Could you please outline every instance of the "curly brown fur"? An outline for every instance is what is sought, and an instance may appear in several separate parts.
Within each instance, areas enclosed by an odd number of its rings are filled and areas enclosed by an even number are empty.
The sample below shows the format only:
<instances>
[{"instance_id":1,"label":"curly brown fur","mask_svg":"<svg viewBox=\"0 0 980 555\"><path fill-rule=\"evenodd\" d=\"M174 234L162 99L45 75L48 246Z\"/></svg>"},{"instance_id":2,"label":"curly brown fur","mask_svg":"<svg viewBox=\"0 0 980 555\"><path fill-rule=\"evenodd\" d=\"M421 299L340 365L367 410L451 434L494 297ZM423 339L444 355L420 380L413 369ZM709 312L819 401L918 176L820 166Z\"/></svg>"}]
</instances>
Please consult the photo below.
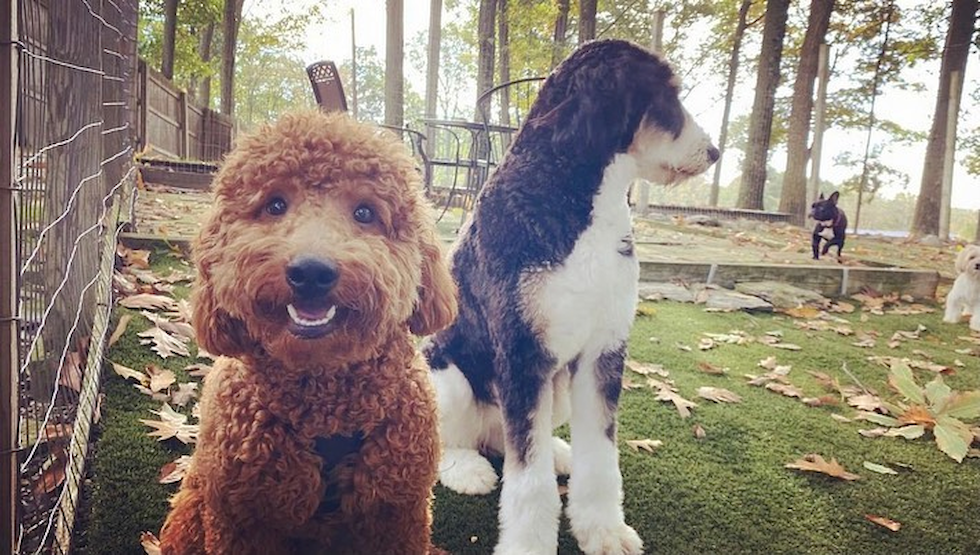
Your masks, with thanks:
<instances>
[{"instance_id":1,"label":"curly brown fur","mask_svg":"<svg viewBox=\"0 0 980 555\"><path fill-rule=\"evenodd\" d=\"M201 429L193 461L160 535L163 553L424 552L430 551L431 495L438 455L435 405L425 363L415 352L410 332L428 335L449 324L456 315L455 288L444 263L412 159L390 134L341 116L312 111L293 114L240 140L214 181L215 209L193 247L199 273L193 294L195 327L201 347L221 356L205 381L201 403ZM310 300L286 271L304 257L324 261L336 270L336 280ZM328 324L305 325L286 309L294 306L321 316L328 306L336 307Z\"/></svg>"}]
</instances>

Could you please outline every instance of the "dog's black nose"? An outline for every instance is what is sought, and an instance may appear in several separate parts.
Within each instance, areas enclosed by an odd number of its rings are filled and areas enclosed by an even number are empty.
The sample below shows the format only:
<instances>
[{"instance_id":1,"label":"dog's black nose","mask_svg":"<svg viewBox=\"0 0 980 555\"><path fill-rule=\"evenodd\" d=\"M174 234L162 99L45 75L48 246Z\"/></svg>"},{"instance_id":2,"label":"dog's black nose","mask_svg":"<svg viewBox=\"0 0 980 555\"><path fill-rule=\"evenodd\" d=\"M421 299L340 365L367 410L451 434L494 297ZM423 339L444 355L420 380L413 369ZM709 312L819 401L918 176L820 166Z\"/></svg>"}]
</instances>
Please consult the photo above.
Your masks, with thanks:
<instances>
[{"instance_id":1,"label":"dog's black nose","mask_svg":"<svg viewBox=\"0 0 980 555\"><path fill-rule=\"evenodd\" d=\"M332 261L308 257L299 257L290 262L286 269L287 282L295 294L301 297L312 298L324 295L330 291L336 283L339 276L339 270Z\"/></svg>"},{"instance_id":2,"label":"dog's black nose","mask_svg":"<svg viewBox=\"0 0 980 555\"><path fill-rule=\"evenodd\" d=\"M713 146L709 146L707 150L707 154L709 163L715 163L720 157L720 153L719 149Z\"/></svg>"}]
</instances>

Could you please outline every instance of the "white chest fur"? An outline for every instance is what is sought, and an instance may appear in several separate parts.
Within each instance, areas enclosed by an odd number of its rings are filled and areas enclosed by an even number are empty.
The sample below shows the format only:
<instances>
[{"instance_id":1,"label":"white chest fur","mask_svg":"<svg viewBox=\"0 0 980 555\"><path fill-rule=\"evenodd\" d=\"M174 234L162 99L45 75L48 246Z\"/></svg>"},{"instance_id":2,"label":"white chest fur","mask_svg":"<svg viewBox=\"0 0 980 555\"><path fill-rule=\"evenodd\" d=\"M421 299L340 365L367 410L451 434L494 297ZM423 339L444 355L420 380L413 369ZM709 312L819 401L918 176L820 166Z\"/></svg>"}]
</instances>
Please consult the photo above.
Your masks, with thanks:
<instances>
[{"instance_id":1,"label":"white chest fur","mask_svg":"<svg viewBox=\"0 0 980 555\"><path fill-rule=\"evenodd\" d=\"M579 354L596 356L604 350L616 347L627 338L635 313L638 291L639 263L632 251L631 219L626 199L627 190L636 175L636 162L628 154L619 154L606 169L598 192L593 199L592 223L578 238L571 253L560 266L528 272L522 279L522 292L526 315L545 346L557 359L559 369Z\"/></svg>"}]
</instances>

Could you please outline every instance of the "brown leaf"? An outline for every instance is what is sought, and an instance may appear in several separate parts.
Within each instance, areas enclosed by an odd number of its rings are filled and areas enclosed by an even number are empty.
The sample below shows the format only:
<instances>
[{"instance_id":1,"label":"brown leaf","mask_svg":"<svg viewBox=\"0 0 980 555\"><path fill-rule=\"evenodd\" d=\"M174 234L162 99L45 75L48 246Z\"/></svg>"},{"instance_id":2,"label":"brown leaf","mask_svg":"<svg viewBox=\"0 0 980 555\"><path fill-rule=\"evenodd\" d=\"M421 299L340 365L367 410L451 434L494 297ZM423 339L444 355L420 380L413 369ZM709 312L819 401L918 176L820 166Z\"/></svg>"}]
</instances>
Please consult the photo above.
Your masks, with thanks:
<instances>
[{"instance_id":1,"label":"brown leaf","mask_svg":"<svg viewBox=\"0 0 980 555\"><path fill-rule=\"evenodd\" d=\"M656 449L662 446L663 442L661 440L645 439L640 440L627 440L626 444L637 451L646 451L650 453L654 453Z\"/></svg>"},{"instance_id":2,"label":"brown leaf","mask_svg":"<svg viewBox=\"0 0 980 555\"><path fill-rule=\"evenodd\" d=\"M898 420L904 424L919 424L924 426L927 428L932 428L936 422L935 418L927 408L917 405L911 405L905 412L898 416Z\"/></svg>"},{"instance_id":3,"label":"brown leaf","mask_svg":"<svg viewBox=\"0 0 980 555\"><path fill-rule=\"evenodd\" d=\"M163 358L167 358L174 355L181 356L190 356L187 344L187 340L182 340L178 337L167 332L159 327L152 327L145 331L138 334L141 337L147 338L140 341L143 345L150 344L153 351Z\"/></svg>"},{"instance_id":4,"label":"brown leaf","mask_svg":"<svg viewBox=\"0 0 980 555\"><path fill-rule=\"evenodd\" d=\"M117 363L113 362L112 365L116 374L127 379L136 379L143 387L148 387L150 383L150 377L143 373Z\"/></svg>"},{"instance_id":5,"label":"brown leaf","mask_svg":"<svg viewBox=\"0 0 980 555\"><path fill-rule=\"evenodd\" d=\"M820 317L825 311L809 306L801 306L799 307L791 308L782 310L782 312L794 318L805 319L814 319Z\"/></svg>"},{"instance_id":6,"label":"brown leaf","mask_svg":"<svg viewBox=\"0 0 980 555\"><path fill-rule=\"evenodd\" d=\"M880 411L883 407L882 400L877 396L870 393L859 394L847 398L847 402L850 406L869 412Z\"/></svg>"},{"instance_id":7,"label":"brown leaf","mask_svg":"<svg viewBox=\"0 0 980 555\"><path fill-rule=\"evenodd\" d=\"M168 388L176 381L176 377L172 371L166 369L162 369L154 364L149 364L146 369L146 373L149 378L149 383L148 388L154 393L160 392Z\"/></svg>"},{"instance_id":8,"label":"brown leaf","mask_svg":"<svg viewBox=\"0 0 980 555\"><path fill-rule=\"evenodd\" d=\"M835 406L840 403L840 399L834 395L824 395L819 397L806 397L801 399L802 402L807 405L812 407L831 406Z\"/></svg>"},{"instance_id":9,"label":"brown leaf","mask_svg":"<svg viewBox=\"0 0 980 555\"><path fill-rule=\"evenodd\" d=\"M722 375L726 374L730 370L726 367L719 367L713 364L706 361L700 361L698 364L698 369L703 372L707 374L716 375Z\"/></svg>"},{"instance_id":10,"label":"brown leaf","mask_svg":"<svg viewBox=\"0 0 980 555\"><path fill-rule=\"evenodd\" d=\"M855 309L855 305L842 301L833 302L829 308L829 312L842 313L853 313Z\"/></svg>"},{"instance_id":11,"label":"brown leaf","mask_svg":"<svg viewBox=\"0 0 980 555\"><path fill-rule=\"evenodd\" d=\"M181 407L185 406L191 401L197 397L197 392L198 382L187 382L179 384L179 385L176 391L172 391L170 399L176 405Z\"/></svg>"},{"instance_id":12,"label":"brown leaf","mask_svg":"<svg viewBox=\"0 0 980 555\"><path fill-rule=\"evenodd\" d=\"M80 393L83 377L84 369L84 362L83 355L77 351L69 351L66 355L62 366L58 384L69 388Z\"/></svg>"},{"instance_id":13,"label":"brown leaf","mask_svg":"<svg viewBox=\"0 0 980 555\"><path fill-rule=\"evenodd\" d=\"M697 395L708 400L718 403L738 403L742 401L742 398L738 395L726 389L707 386L698 387Z\"/></svg>"},{"instance_id":14,"label":"brown leaf","mask_svg":"<svg viewBox=\"0 0 980 555\"><path fill-rule=\"evenodd\" d=\"M820 454L811 453L796 461L786 464L785 467L788 468L822 473L840 479L851 481L860 479L860 476L846 471L844 467L834 458L827 462Z\"/></svg>"},{"instance_id":15,"label":"brown leaf","mask_svg":"<svg viewBox=\"0 0 980 555\"><path fill-rule=\"evenodd\" d=\"M115 329L108 340L107 346L110 347L114 345L122 336L125 332L128 325L131 320L132 316L131 314L125 314L121 316Z\"/></svg>"},{"instance_id":16,"label":"brown leaf","mask_svg":"<svg viewBox=\"0 0 980 555\"><path fill-rule=\"evenodd\" d=\"M706 433L704 429L700 424L696 424L693 428L693 434L696 439L703 439L706 437Z\"/></svg>"},{"instance_id":17,"label":"brown leaf","mask_svg":"<svg viewBox=\"0 0 980 555\"><path fill-rule=\"evenodd\" d=\"M39 480L35 481L32 487L34 495L38 497L49 494L56 490L64 481L66 477L66 469L68 458L64 446L60 446L52 451L51 457L46 460L43 465Z\"/></svg>"},{"instance_id":18,"label":"brown leaf","mask_svg":"<svg viewBox=\"0 0 980 555\"><path fill-rule=\"evenodd\" d=\"M141 419L140 422L154 429L148 434L152 437L156 437L160 442L173 437L186 444L196 443L198 431L198 424L187 424L187 416L176 412L166 402L159 411L150 411L159 416L160 420Z\"/></svg>"},{"instance_id":19,"label":"brown leaf","mask_svg":"<svg viewBox=\"0 0 980 555\"><path fill-rule=\"evenodd\" d=\"M686 418L690 417L691 413L690 409L697 406L697 404L685 399L670 387L657 387L658 392L655 398L662 401L673 403L679 414L682 418Z\"/></svg>"},{"instance_id":20,"label":"brown leaf","mask_svg":"<svg viewBox=\"0 0 980 555\"><path fill-rule=\"evenodd\" d=\"M166 464L160 469L158 483L165 484L180 482L183 478L190 464L192 457L189 455L182 455L177 459Z\"/></svg>"},{"instance_id":21,"label":"brown leaf","mask_svg":"<svg viewBox=\"0 0 980 555\"><path fill-rule=\"evenodd\" d=\"M117 253L122 259L124 265L144 269L149 267L151 251L147 250L140 250L130 249L122 245L117 245Z\"/></svg>"},{"instance_id":22,"label":"brown leaf","mask_svg":"<svg viewBox=\"0 0 980 555\"><path fill-rule=\"evenodd\" d=\"M773 381L765 384L765 388L788 397L803 398L803 391L791 384L781 383Z\"/></svg>"},{"instance_id":23,"label":"brown leaf","mask_svg":"<svg viewBox=\"0 0 980 555\"><path fill-rule=\"evenodd\" d=\"M124 307L133 309L166 310L171 311L176 309L176 301L170 297L146 293L129 296L120 300L119 304Z\"/></svg>"},{"instance_id":24,"label":"brown leaf","mask_svg":"<svg viewBox=\"0 0 980 555\"><path fill-rule=\"evenodd\" d=\"M893 532L898 532L903 524L882 516L868 514L864 514L866 519Z\"/></svg>"},{"instance_id":25,"label":"brown leaf","mask_svg":"<svg viewBox=\"0 0 980 555\"><path fill-rule=\"evenodd\" d=\"M803 349L800 346L792 343L785 343L779 342L781 343L775 343L771 345L772 347L787 350L798 351Z\"/></svg>"},{"instance_id":26,"label":"brown leaf","mask_svg":"<svg viewBox=\"0 0 980 555\"><path fill-rule=\"evenodd\" d=\"M626 366L632 371L643 376L658 375L662 377L669 377L669 373L662 365L656 364L643 363L635 360L630 360L626 362Z\"/></svg>"}]
</instances>

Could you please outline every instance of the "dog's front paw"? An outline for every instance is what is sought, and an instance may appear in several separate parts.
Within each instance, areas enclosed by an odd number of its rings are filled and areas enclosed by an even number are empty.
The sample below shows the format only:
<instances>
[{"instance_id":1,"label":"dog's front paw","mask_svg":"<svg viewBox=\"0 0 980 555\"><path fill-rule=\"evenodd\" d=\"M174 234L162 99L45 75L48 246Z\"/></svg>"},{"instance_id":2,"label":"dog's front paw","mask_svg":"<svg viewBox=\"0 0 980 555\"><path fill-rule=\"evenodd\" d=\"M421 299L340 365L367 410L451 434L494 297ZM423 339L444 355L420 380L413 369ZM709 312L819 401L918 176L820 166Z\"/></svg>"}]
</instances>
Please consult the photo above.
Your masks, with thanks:
<instances>
[{"instance_id":1,"label":"dog's front paw","mask_svg":"<svg viewBox=\"0 0 980 555\"><path fill-rule=\"evenodd\" d=\"M491 463L476 450L461 448L445 448L443 452L439 467L439 481L446 487L461 494L472 495L480 495L490 493L496 486L498 477Z\"/></svg>"},{"instance_id":2,"label":"dog's front paw","mask_svg":"<svg viewBox=\"0 0 980 555\"><path fill-rule=\"evenodd\" d=\"M554 467L556 475L566 476L571 474L572 464L572 452L571 447L567 442L562 439L554 436L552 439L554 458Z\"/></svg>"},{"instance_id":3,"label":"dog's front paw","mask_svg":"<svg viewBox=\"0 0 980 555\"><path fill-rule=\"evenodd\" d=\"M579 531L573 530L581 550L588 555L637 555L643 553L643 542L633 528L624 523L620 523L610 528L591 528Z\"/></svg>"}]
</instances>

